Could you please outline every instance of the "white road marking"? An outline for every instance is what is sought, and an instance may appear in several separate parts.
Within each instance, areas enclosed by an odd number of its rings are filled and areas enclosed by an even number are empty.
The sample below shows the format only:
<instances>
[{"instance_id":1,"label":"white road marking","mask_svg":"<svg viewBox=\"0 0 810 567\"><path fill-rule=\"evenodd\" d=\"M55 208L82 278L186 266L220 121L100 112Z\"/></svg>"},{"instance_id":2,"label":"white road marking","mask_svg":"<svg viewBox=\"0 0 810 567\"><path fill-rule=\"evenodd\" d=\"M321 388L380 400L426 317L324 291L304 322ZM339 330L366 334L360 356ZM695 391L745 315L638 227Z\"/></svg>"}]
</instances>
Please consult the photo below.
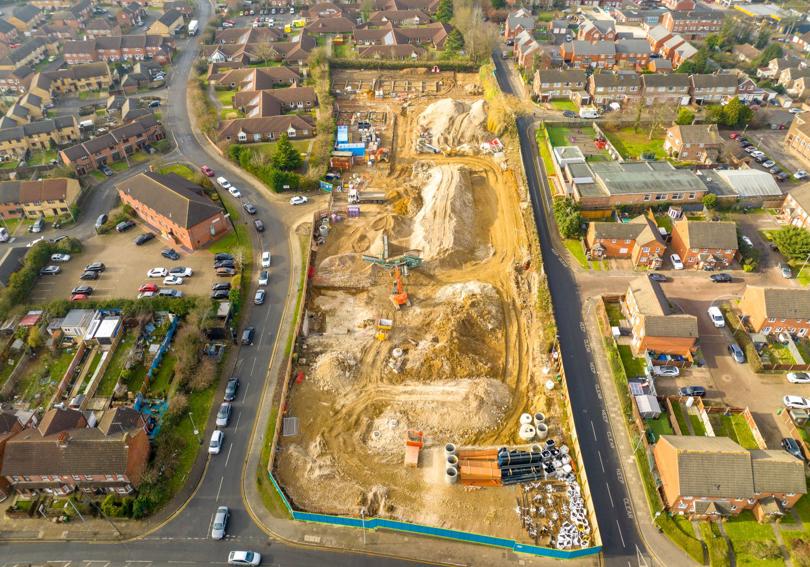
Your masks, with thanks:
<instances>
[{"instance_id":1,"label":"white road marking","mask_svg":"<svg viewBox=\"0 0 810 567\"><path fill-rule=\"evenodd\" d=\"M217 492L216 499L214 500L218 502L222 486L224 478L224 475L223 475L220 480L219 486Z\"/></svg>"},{"instance_id":2,"label":"white road marking","mask_svg":"<svg viewBox=\"0 0 810 567\"><path fill-rule=\"evenodd\" d=\"M595 430L595 427L592 420L590 422L594 438L595 441L599 441L598 440Z\"/></svg>"},{"instance_id":3,"label":"white road marking","mask_svg":"<svg viewBox=\"0 0 810 567\"><path fill-rule=\"evenodd\" d=\"M208 539L208 534L211 534L213 522L215 518L216 512L213 512L209 521L208 531L206 533L206 539Z\"/></svg>"},{"instance_id":4,"label":"white road marking","mask_svg":"<svg viewBox=\"0 0 810 567\"><path fill-rule=\"evenodd\" d=\"M248 390L250 385L249 381L248 383L247 381L246 386L243 395L243 399L246 399Z\"/></svg>"},{"instance_id":5,"label":"white road marking","mask_svg":"<svg viewBox=\"0 0 810 567\"><path fill-rule=\"evenodd\" d=\"M233 447L233 443L231 442L229 446L228 453L226 457L225 467L227 468L231 452L231 451Z\"/></svg>"},{"instance_id":6,"label":"white road marking","mask_svg":"<svg viewBox=\"0 0 810 567\"><path fill-rule=\"evenodd\" d=\"M615 508L614 503L612 497L611 491L610 490L609 485L606 481L607 492L611 503L612 508Z\"/></svg>"},{"instance_id":7,"label":"white road marking","mask_svg":"<svg viewBox=\"0 0 810 567\"><path fill-rule=\"evenodd\" d=\"M622 546L626 548L625 540L624 540L620 525L618 521L619 520L616 520L618 531L619 529L619 534L622 542Z\"/></svg>"},{"instance_id":8,"label":"white road marking","mask_svg":"<svg viewBox=\"0 0 810 567\"><path fill-rule=\"evenodd\" d=\"M251 368L251 376L254 374L256 362L256 358L254 358L253 361Z\"/></svg>"},{"instance_id":9,"label":"white road marking","mask_svg":"<svg viewBox=\"0 0 810 567\"><path fill-rule=\"evenodd\" d=\"M237 415L237 420L234 429L234 433L238 430L239 422L241 418L241 413L240 411L238 417Z\"/></svg>"},{"instance_id":10,"label":"white road marking","mask_svg":"<svg viewBox=\"0 0 810 567\"><path fill-rule=\"evenodd\" d=\"M600 463L602 470L603 473L605 473L605 468L603 462L602 456L600 451L598 450L597 452L599 457Z\"/></svg>"}]
</instances>

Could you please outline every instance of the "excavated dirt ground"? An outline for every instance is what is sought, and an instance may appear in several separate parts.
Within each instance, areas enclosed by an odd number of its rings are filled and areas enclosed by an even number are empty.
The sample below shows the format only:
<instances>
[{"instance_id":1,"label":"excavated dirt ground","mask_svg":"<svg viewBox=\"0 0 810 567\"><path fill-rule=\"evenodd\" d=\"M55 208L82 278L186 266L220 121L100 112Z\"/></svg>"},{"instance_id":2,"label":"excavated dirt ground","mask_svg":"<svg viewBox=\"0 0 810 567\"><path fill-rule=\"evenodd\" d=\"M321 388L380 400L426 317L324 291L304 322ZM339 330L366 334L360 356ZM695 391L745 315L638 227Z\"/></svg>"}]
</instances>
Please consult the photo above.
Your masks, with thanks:
<instances>
[{"instance_id":1,"label":"excavated dirt ground","mask_svg":"<svg viewBox=\"0 0 810 567\"><path fill-rule=\"evenodd\" d=\"M524 268L530 257L515 174L498 166L491 156L449 157L416 153L414 142L421 110L447 95L472 104L476 99L463 88L472 81L466 76L448 92L412 100L404 117L396 100L373 101L377 111L386 110L396 117L392 162L377 168L359 167L351 171L367 179L369 188L387 192L388 205L362 205L362 216L335 224L315 257L316 274L307 299L308 333L297 364L305 379L292 387L286 413L299 419L299 434L281 438L275 474L295 506L308 511L358 516L360 512L425 524L527 540L514 511L515 488L474 489L445 483L443 446L449 441L461 446L516 446L519 414L542 411L549 417L551 435L561 441L561 421L556 417L561 391L544 391L543 362L536 351L535 274ZM403 278L413 306L397 311L389 300L393 279L389 273L362 260L363 254L380 256L384 233L389 239L389 257L417 249L426 262ZM416 469L403 466L406 430L423 430L426 442ZM377 341L375 321L381 317L395 320L387 340ZM344 107L364 103L343 98ZM335 194L338 209L346 197Z\"/></svg>"}]
</instances>

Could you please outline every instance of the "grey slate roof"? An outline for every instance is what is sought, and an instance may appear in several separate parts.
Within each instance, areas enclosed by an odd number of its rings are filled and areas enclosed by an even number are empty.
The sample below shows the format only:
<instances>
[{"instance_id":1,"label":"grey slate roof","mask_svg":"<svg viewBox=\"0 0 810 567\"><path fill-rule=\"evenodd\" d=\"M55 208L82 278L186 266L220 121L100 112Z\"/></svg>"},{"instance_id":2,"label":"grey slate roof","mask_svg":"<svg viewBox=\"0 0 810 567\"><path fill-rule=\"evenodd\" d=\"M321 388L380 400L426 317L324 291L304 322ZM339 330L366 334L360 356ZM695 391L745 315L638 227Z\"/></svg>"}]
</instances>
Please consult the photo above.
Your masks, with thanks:
<instances>
[{"instance_id":1,"label":"grey slate roof","mask_svg":"<svg viewBox=\"0 0 810 567\"><path fill-rule=\"evenodd\" d=\"M810 290L802 288L781 288L756 286L748 285L744 294L756 296L764 306L765 315L770 318L781 319L789 319L810 320Z\"/></svg>"},{"instance_id":2,"label":"grey slate roof","mask_svg":"<svg viewBox=\"0 0 810 567\"><path fill-rule=\"evenodd\" d=\"M749 452L727 437L681 436L662 435L659 439L673 446L677 451L678 478L680 486L679 493L684 496L728 498L750 498L754 496L753 474Z\"/></svg>"},{"instance_id":3,"label":"grey slate roof","mask_svg":"<svg viewBox=\"0 0 810 567\"><path fill-rule=\"evenodd\" d=\"M710 249L737 250L738 246L736 223L732 221L721 221L717 222L705 221L691 221L684 219L674 223L673 230L678 232L687 248L694 249Z\"/></svg>"}]
</instances>

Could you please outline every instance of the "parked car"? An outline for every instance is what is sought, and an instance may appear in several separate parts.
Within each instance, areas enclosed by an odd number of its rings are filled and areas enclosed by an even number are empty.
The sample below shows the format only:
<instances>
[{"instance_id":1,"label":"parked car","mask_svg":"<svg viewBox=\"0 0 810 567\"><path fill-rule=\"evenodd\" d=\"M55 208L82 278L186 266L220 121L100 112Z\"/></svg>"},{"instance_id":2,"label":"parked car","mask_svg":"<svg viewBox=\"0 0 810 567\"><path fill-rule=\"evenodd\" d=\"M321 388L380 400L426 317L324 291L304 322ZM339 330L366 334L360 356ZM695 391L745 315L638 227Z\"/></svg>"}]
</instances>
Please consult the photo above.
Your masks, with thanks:
<instances>
[{"instance_id":1,"label":"parked car","mask_svg":"<svg viewBox=\"0 0 810 567\"><path fill-rule=\"evenodd\" d=\"M225 261L229 260L233 262L234 258L231 254L227 253L217 253L214 257L214 263L218 262Z\"/></svg>"},{"instance_id":2,"label":"parked car","mask_svg":"<svg viewBox=\"0 0 810 567\"><path fill-rule=\"evenodd\" d=\"M216 511L212 525L211 538L217 540L224 539L229 518L229 510L227 506L219 506Z\"/></svg>"},{"instance_id":3,"label":"parked car","mask_svg":"<svg viewBox=\"0 0 810 567\"><path fill-rule=\"evenodd\" d=\"M212 170L209 166L205 165L204 165L200 168L202 173L208 177L213 177L215 174L214 170Z\"/></svg>"},{"instance_id":4,"label":"parked car","mask_svg":"<svg viewBox=\"0 0 810 567\"><path fill-rule=\"evenodd\" d=\"M271 254L269 251L265 251L262 253L261 260L261 267L264 268L269 268L271 263Z\"/></svg>"},{"instance_id":5,"label":"parked car","mask_svg":"<svg viewBox=\"0 0 810 567\"><path fill-rule=\"evenodd\" d=\"M670 366L667 365L663 366L654 366L652 371L654 375L664 377L678 377L680 374L680 369L676 366Z\"/></svg>"},{"instance_id":6,"label":"parked car","mask_svg":"<svg viewBox=\"0 0 810 567\"><path fill-rule=\"evenodd\" d=\"M168 275L170 276L165 277L163 281L163 285L182 285L184 281L183 277L172 275Z\"/></svg>"},{"instance_id":7,"label":"parked car","mask_svg":"<svg viewBox=\"0 0 810 567\"><path fill-rule=\"evenodd\" d=\"M49 265L40 269L40 275L58 275L61 271L61 267L56 265Z\"/></svg>"},{"instance_id":8,"label":"parked car","mask_svg":"<svg viewBox=\"0 0 810 567\"><path fill-rule=\"evenodd\" d=\"M166 258L175 261L180 259L180 255L173 249L171 248L167 248L169 249L165 249L161 250L161 255Z\"/></svg>"},{"instance_id":9,"label":"parked car","mask_svg":"<svg viewBox=\"0 0 810 567\"><path fill-rule=\"evenodd\" d=\"M228 299L229 297L230 292L227 290L213 290L210 295L211 299L217 300L221 300Z\"/></svg>"},{"instance_id":10,"label":"parked car","mask_svg":"<svg viewBox=\"0 0 810 567\"><path fill-rule=\"evenodd\" d=\"M230 402L223 402L220 407L217 413L216 422L216 426L221 427L227 427L232 411L232 406Z\"/></svg>"},{"instance_id":11,"label":"parked car","mask_svg":"<svg viewBox=\"0 0 810 567\"><path fill-rule=\"evenodd\" d=\"M102 163L99 167L99 168L105 176L110 177L114 175L114 174L113 170L106 165Z\"/></svg>"},{"instance_id":12,"label":"parked car","mask_svg":"<svg viewBox=\"0 0 810 567\"><path fill-rule=\"evenodd\" d=\"M259 286L264 286L268 285L269 281L269 272L266 270L262 270L264 271L261 271L259 276L258 283Z\"/></svg>"},{"instance_id":13,"label":"parked car","mask_svg":"<svg viewBox=\"0 0 810 567\"><path fill-rule=\"evenodd\" d=\"M299 205L304 204L308 202L308 198L306 196L300 195L296 195L298 196L293 196L290 200L290 204L293 205Z\"/></svg>"},{"instance_id":14,"label":"parked car","mask_svg":"<svg viewBox=\"0 0 810 567\"><path fill-rule=\"evenodd\" d=\"M789 383L800 384L810 383L810 374L803 372L791 372L787 374L787 379Z\"/></svg>"},{"instance_id":15,"label":"parked car","mask_svg":"<svg viewBox=\"0 0 810 567\"><path fill-rule=\"evenodd\" d=\"M147 273L147 278L158 278L167 277L168 273L167 269L162 267L157 267L150 269Z\"/></svg>"},{"instance_id":16,"label":"parked car","mask_svg":"<svg viewBox=\"0 0 810 567\"><path fill-rule=\"evenodd\" d=\"M684 266L680 257L678 254L672 254L670 257L672 263L673 269L678 270L683 270Z\"/></svg>"},{"instance_id":17,"label":"parked car","mask_svg":"<svg viewBox=\"0 0 810 567\"><path fill-rule=\"evenodd\" d=\"M786 181L789 177L789 175L783 172L781 172L774 175L774 176L777 181L782 182Z\"/></svg>"},{"instance_id":18,"label":"parked car","mask_svg":"<svg viewBox=\"0 0 810 567\"><path fill-rule=\"evenodd\" d=\"M708 307L708 314L713 324L716 328L720 328L725 327L725 319L723 314L719 307L715 306Z\"/></svg>"},{"instance_id":19,"label":"parked car","mask_svg":"<svg viewBox=\"0 0 810 567\"><path fill-rule=\"evenodd\" d=\"M69 254L60 253L56 253L51 255L51 261L56 262L66 262L70 261L71 257Z\"/></svg>"},{"instance_id":20,"label":"parked car","mask_svg":"<svg viewBox=\"0 0 810 567\"><path fill-rule=\"evenodd\" d=\"M784 450L795 457L803 461L806 460L802 451L796 439L792 438L783 438L781 441L781 445Z\"/></svg>"},{"instance_id":21,"label":"parked car","mask_svg":"<svg viewBox=\"0 0 810 567\"><path fill-rule=\"evenodd\" d=\"M221 176L216 179L217 184L221 187L225 189L227 189L231 187L231 185L229 181L225 178Z\"/></svg>"},{"instance_id":22,"label":"parked car","mask_svg":"<svg viewBox=\"0 0 810 567\"><path fill-rule=\"evenodd\" d=\"M174 267L169 270L169 274L172 275L182 277L191 277L193 274L193 270L188 267Z\"/></svg>"},{"instance_id":23,"label":"parked car","mask_svg":"<svg viewBox=\"0 0 810 567\"><path fill-rule=\"evenodd\" d=\"M215 269L224 268L235 268L235 263L231 260L222 260L224 261L217 262L213 265Z\"/></svg>"},{"instance_id":24,"label":"parked car","mask_svg":"<svg viewBox=\"0 0 810 567\"><path fill-rule=\"evenodd\" d=\"M162 297L166 297L179 298L183 297L183 292L177 289L171 289L163 288L158 291L158 295Z\"/></svg>"},{"instance_id":25,"label":"parked car","mask_svg":"<svg viewBox=\"0 0 810 567\"><path fill-rule=\"evenodd\" d=\"M742 349L736 343L732 343L728 345L728 350L732 357L736 362L741 364L745 363L745 355Z\"/></svg>"},{"instance_id":26,"label":"parked car","mask_svg":"<svg viewBox=\"0 0 810 567\"><path fill-rule=\"evenodd\" d=\"M794 178L798 180L808 177L808 173L804 170L797 170L793 175Z\"/></svg>"},{"instance_id":27,"label":"parked car","mask_svg":"<svg viewBox=\"0 0 810 567\"><path fill-rule=\"evenodd\" d=\"M150 282L142 285L138 288L139 293L148 292L146 291L157 292L158 288L157 284L153 283Z\"/></svg>"},{"instance_id":28,"label":"parked car","mask_svg":"<svg viewBox=\"0 0 810 567\"><path fill-rule=\"evenodd\" d=\"M577 118L577 114L573 111L569 110L566 110L562 113L564 117L569 118Z\"/></svg>"},{"instance_id":29,"label":"parked car","mask_svg":"<svg viewBox=\"0 0 810 567\"><path fill-rule=\"evenodd\" d=\"M256 566L261 563L261 556L258 552L246 551L230 551L228 557L228 565L241 565Z\"/></svg>"},{"instance_id":30,"label":"parked car","mask_svg":"<svg viewBox=\"0 0 810 567\"><path fill-rule=\"evenodd\" d=\"M71 292L73 294L82 294L87 296L92 295L93 291L94 291L92 287L87 285L81 285L74 288Z\"/></svg>"},{"instance_id":31,"label":"parked car","mask_svg":"<svg viewBox=\"0 0 810 567\"><path fill-rule=\"evenodd\" d=\"M216 291L221 290L228 291L232 288L230 282L221 282L219 283L214 283L212 286L212 291Z\"/></svg>"},{"instance_id":32,"label":"parked car","mask_svg":"<svg viewBox=\"0 0 810 567\"><path fill-rule=\"evenodd\" d=\"M96 271L85 271L80 275L80 280L95 280L99 279L100 275L100 273Z\"/></svg>"},{"instance_id":33,"label":"parked car","mask_svg":"<svg viewBox=\"0 0 810 567\"><path fill-rule=\"evenodd\" d=\"M710 277L711 281L715 283L728 283L732 282L732 278L730 274L726 273L720 273L716 274L712 274Z\"/></svg>"},{"instance_id":34,"label":"parked car","mask_svg":"<svg viewBox=\"0 0 810 567\"><path fill-rule=\"evenodd\" d=\"M255 294L254 299L254 304L257 305L261 305L264 303L265 299L266 293L264 289L258 289Z\"/></svg>"},{"instance_id":35,"label":"parked car","mask_svg":"<svg viewBox=\"0 0 810 567\"><path fill-rule=\"evenodd\" d=\"M780 263L779 265L779 269L781 274L783 278L788 279L789 279L793 278L793 274L792 270L789 265L788 265L784 263Z\"/></svg>"},{"instance_id":36,"label":"parked car","mask_svg":"<svg viewBox=\"0 0 810 567\"><path fill-rule=\"evenodd\" d=\"M792 395L785 395L783 398L783 403L786 408L793 409L810 409L810 401L806 398L800 396Z\"/></svg>"},{"instance_id":37,"label":"parked car","mask_svg":"<svg viewBox=\"0 0 810 567\"><path fill-rule=\"evenodd\" d=\"M104 263L100 262L94 262L92 263L87 265L84 269L86 271L96 271L101 272L105 271L106 267Z\"/></svg>"},{"instance_id":38,"label":"parked car","mask_svg":"<svg viewBox=\"0 0 810 567\"><path fill-rule=\"evenodd\" d=\"M129 220L125 220L127 221L122 221L117 224L115 228L116 232L124 232L130 229L135 226L136 222Z\"/></svg>"},{"instance_id":39,"label":"parked car","mask_svg":"<svg viewBox=\"0 0 810 567\"><path fill-rule=\"evenodd\" d=\"M232 377L227 382L225 391L224 396L224 401L230 402L235 400L239 388L240 382L238 377Z\"/></svg>"},{"instance_id":40,"label":"parked car","mask_svg":"<svg viewBox=\"0 0 810 567\"><path fill-rule=\"evenodd\" d=\"M769 159L762 163L763 167L768 168L768 169L773 167L777 164L774 161Z\"/></svg>"},{"instance_id":41,"label":"parked car","mask_svg":"<svg viewBox=\"0 0 810 567\"><path fill-rule=\"evenodd\" d=\"M85 294L74 294L70 296L70 301L82 301L86 300L90 297L89 296Z\"/></svg>"},{"instance_id":42,"label":"parked car","mask_svg":"<svg viewBox=\"0 0 810 567\"><path fill-rule=\"evenodd\" d=\"M232 186L228 187L228 191L232 196L236 198L240 198L241 196L241 192L236 187Z\"/></svg>"},{"instance_id":43,"label":"parked car","mask_svg":"<svg viewBox=\"0 0 810 567\"><path fill-rule=\"evenodd\" d=\"M224 433L220 430L217 429L213 431L211 439L209 443L208 452L210 454L219 454L221 450L224 440Z\"/></svg>"},{"instance_id":44,"label":"parked car","mask_svg":"<svg viewBox=\"0 0 810 567\"><path fill-rule=\"evenodd\" d=\"M680 396L705 397L706 391L704 387L700 386L688 386L684 387L680 387L678 392Z\"/></svg>"},{"instance_id":45,"label":"parked car","mask_svg":"<svg viewBox=\"0 0 810 567\"><path fill-rule=\"evenodd\" d=\"M246 327L243 331L241 338L242 345L248 346L253 344L255 333L255 327Z\"/></svg>"},{"instance_id":46,"label":"parked car","mask_svg":"<svg viewBox=\"0 0 810 567\"><path fill-rule=\"evenodd\" d=\"M237 274L235 268L221 267L220 268L216 268L215 272L217 276L224 277L231 277Z\"/></svg>"},{"instance_id":47,"label":"parked car","mask_svg":"<svg viewBox=\"0 0 810 567\"><path fill-rule=\"evenodd\" d=\"M156 237L153 233L144 233L135 238L134 243L139 246L144 244L150 241Z\"/></svg>"},{"instance_id":48,"label":"parked car","mask_svg":"<svg viewBox=\"0 0 810 567\"><path fill-rule=\"evenodd\" d=\"M243 207L247 213L254 216L257 212L257 208L252 204L248 202L243 203Z\"/></svg>"},{"instance_id":49,"label":"parked car","mask_svg":"<svg viewBox=\"0 0 810 567\"><path fill-rule=\"evenodd\" d=\"M264 232L265 228L263 222L259 219L255 219L254 221L254 225L257 232Z\"/></svg>"}]
</instances>

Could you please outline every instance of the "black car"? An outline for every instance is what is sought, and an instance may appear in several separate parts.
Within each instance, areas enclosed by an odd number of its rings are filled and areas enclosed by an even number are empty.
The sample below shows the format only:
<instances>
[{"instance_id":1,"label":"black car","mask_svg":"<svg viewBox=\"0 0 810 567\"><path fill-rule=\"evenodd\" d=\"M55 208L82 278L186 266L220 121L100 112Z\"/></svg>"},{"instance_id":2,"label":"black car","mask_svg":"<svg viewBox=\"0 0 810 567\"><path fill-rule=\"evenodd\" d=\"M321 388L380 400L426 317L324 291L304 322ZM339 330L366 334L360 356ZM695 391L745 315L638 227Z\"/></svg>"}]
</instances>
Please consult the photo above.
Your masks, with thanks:
<instances>
[{"instance_id":1,"label":"black car","mask_svg":"<svg viewBox=\"0 0 810 567\"><path fill-rule=\"evenodd\" d=\"M806 460L797 441L793 438L783 438L781 441L781 445L784 450L802 461Z\"/></svg>"},{"instance_id":2,"label":"black car","mask_svg":"<svg viewBox=\"0 0 810 567\"><path fill-rule=\"evenodd\" d=\"M782 182L787 181L785 180L789 179L789 175L783 172L779 173L774 175L774 176L777 181Z\"/></svg>"},{"instance_id":3,"label":"black car","mask_svg":"<svg viewBox=\"0 0 810 567\"><path fill-rule=\"evenodd\" d=\"M70 293L74 295L79 294L88 295L92 295L94 289L90 286L82 285L74 288Z\"/></svg>"},{"instance_id":4,"label":"black car","mask_svg":"<svg viewBox=\"0 0 810 567\"><path fill-rule=\"evenodd\" d=\"M135 222L130 220L126 220L121 222L116 225L115 230L118 232L124 232L130 229L135 226Z\"/></svg>"},{"instance_id":5,"label":"black car","mask_svg":"<svg viewBox=\"0 0 810 567\"><path fill-rule=\"evenodd\" d=\"M84 267L84 271L94 271L101 272L105 271L106 267L104 263L100 262L94 262Z\"/></svg>"},{"instance_id":6,"label":"black car","mask_svg":"<svg viewBox=\"0 0 810 567\"><path fill-rule=\"evenodd\" d=\"M248 346L253 345L255 333L255 327L246 327L243 331L241 338L242 345Z\"/></svg>"},{"instance_id":7,"label":"black car","mask_svg":"<svg viewBox=\"0 0 810 567\"><path fill-rule=\"evenodd\" d=\"M229 297L229 290L223 290L217 289L219 290L213 290L210 295L211 299L218 300L224 299L228 299Z\"/></svg>"},{"instance_id":8,"label":"black car","mask_svg":"<svg viewBox=\"0 0 810 567\"><path fill-rule=\"evenodd\" d=\"M240 382L237 377L232 377L227 383L224 395L224 401L234 401L239 388Z\"/></svg>"},{"instance_id":9,"label":"black car","mask_svg":"<svg viewBox=\"0 0 810 567\"><path fill-rule=\"evenodd\" d=\"M576 113L570 110L566 110L563 112L563 116L567 118L575 118L577 117Z\"/></svg>"},{"instance_id":10,"label":"black car","mask_svg":"<svg viewBox=\"0 0 810 567\"><path fill-rule=\"evenodd\" d=\"M112 169L111 169L107 166L103 164L99 167L99 168L105 176L110 177L114 175L114 173Z\"/></svg>"},{"instance_id":11,"label":"black car","mask_svg":"<svg viewBox=\"0 0 810 567\"><path fill-rule=\"evenodd\" d=\"M743 148L748 147L752 145L747 139L743 138L742 138L739 140L740 144Z\"/></svg>"},{"instance_id":12,"label":"black car","mask_svg":"<svg viewBox=\"0 0 810 567\"><path fill-rule=\"evenodd\" d=\"M229 282L222 282L220 283L214 283L212 286L212 291L222 290L229 291L231 288L231 283Z\"/></svg>"},{"instance_id":13,"label":"black car","mask_svg":"<svg viewBox=\"0 0 810 567\"><path fill-rule=\"evenodd\" d=\"M264 232L265 228L263 222L259 219L255 219L254 222L255 229L259 232Z\"/></svg>"},{"instance_id":14,"label":"black car","mask_svg":"<svg viewBox=\"0 0 810 567\"><path fill-rule=\"evenodd\" d=\"M149 241L155 238L155 235L151 233L144 233L135 238L135 244L139 246L144 244Z\"/></svg>"},{"instance_id":15,"label":"black car","mask_svg":"<svg viewBox=\"0 0 810 567\"><path fill-rule=\"evenodd\" d=\"M169 248L170 249L164 249L161 251L161 255L166 258L175 261L180 259L180 255L173 249Z\"/></svg>"},{"instance_id":16,"label":"black car","mask_svg":"<svg viewBox=\"0 0 810 567\"><path fill-rule=\"evenodd\" d=\"M710 276L711 281L715 283L728 283L732 282L732 276L726 273L717 273L719 274L714 274Z\"/></svg>"},{"instance_id":17,"label":"black car","mask_svg":"<svg viewBox=\"0 0 810 567\"><path fill-rule=\"evenodd\" d=\"M679 395L684 396L688 396L699 397L703 398L706 394L705 388L701 386L688 386L679 388Z\"/></svg>"},{"instance_id":18,"label":"black car","mask_svg":"<svg viewBox=\"0 0 810 567\"><path fill-rule=\"evenodd\" d=\"M235 263L231 260L225 260L217 262L216 262L214 266L215 269L222 268L229 268L234 269L235 267Z\"/></svg>"},{"instance_id":19,"label":"black car","mask_svg":"<svg viewBox=\"0 0 810 567\"><path fill-rule=\"evenodd\" d=\"M215 270L216 275L220 277L231 277L236 275L236 271L234 268L226 267L220 267Z\"/></svg>"},{"instance_id":20,"label":"black car","mask_svg":"<svg viewBox=\"0 0 810 567\"><path fill-rule=\"evenodd\" d=\"M649 273L648 276L651 281L658 282L666 282L668 281L668 277L662 274L653 272L654 273Z\"/></svg>"},{"instance_id":21,"label":"black car","mask_svg":"<svg viewBox=\"0 0 810 567\"><path fill-rule=\"evenodd\" d=\"M214 257L214 262L226 261L228 260L233 262L234 258L231 254L227 253L217 253Z\"/></svg>"},{"instance_id":22,"label":"black car","mask_svg":"<svg viewBox=\"0 0 810 567\"><path fill-rule=\"evenodd\" d=\"M247 202L243 204L243 207L248 214L253 215L257 213L257 209L256 208L253 204Z\"/></svg>"},{"instance_id":23,"label":"black car","mask_svg":"<svg viewBox=\"0 0 810 567\"><path fill-rule=\"evenodd\" d=\"M80 280L95 280L99 279L100 276L100 272L96 271L84 271L80 277Z\"/></svg>"}]
</instances>

